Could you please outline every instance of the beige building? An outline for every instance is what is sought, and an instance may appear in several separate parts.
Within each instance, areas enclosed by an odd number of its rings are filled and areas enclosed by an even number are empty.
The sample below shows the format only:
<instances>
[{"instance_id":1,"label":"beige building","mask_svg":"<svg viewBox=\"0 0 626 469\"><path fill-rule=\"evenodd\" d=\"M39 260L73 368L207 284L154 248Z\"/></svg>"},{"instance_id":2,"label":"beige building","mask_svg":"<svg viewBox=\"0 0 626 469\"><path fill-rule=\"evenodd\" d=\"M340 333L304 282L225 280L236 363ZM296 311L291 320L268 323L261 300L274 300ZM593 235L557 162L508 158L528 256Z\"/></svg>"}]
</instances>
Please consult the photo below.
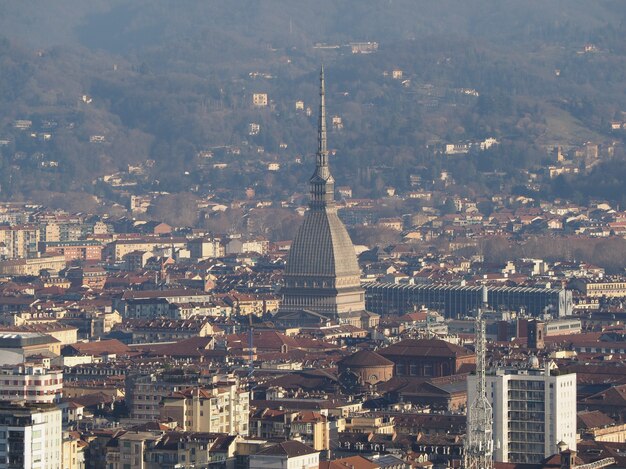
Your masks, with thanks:
<instances>
[{"instance_id":1,"label":"beige building","mask_svg":"<svg viewBox=\"0 0 626 469\"><path fill-rule=\"evenodd\" d=\"M0 274L4 275L19 276L38 276L41 270L48 270L54 272L58 272L67 266L66 265L65 255L52 255L33 258L18 258L0 262Z\"/></svg>"},{"instance_id":2,"label":"beige building","mask_svg":"<svg viewBox=\"0 0 626 469\"><path fill-rule=\"evenodd\" d=\"M160 415L162 419L171 419L175 421L186 431L220 433L247 436L249 432L249 391L239 390L236 381L217 383L209 387L192 387L173 393L162 401Z\"/></svg>"},{"instance_id":3,"label":"beige building","mask_svg":"<svg viewBox=\"0 0 626 469\"><path fill-rule=\"evenodd\" d=\"M594 282L582 280L576 280L572 282L574 287L580 291L589 298L597 298L601 297L616 298L626 297L626 282L622 281L614 282Z\"/></svg>"},{"instance_id":4,"label":"beige building","mask_svg":"<svg viewBox=\"0 0 626 469\"><path fill-rule=\"evenodd\" d=\"M63 374L62 370L55 370L49 369L40 364L28 363L24 363L16 365L0 367L0 400L15 401L20 400L35 403L59 403L63 394Z\"/></svg>"},{"instance_id":5,"label":"beige building","mask_svg":"<svg viewBox=\"0 0 626 469\"><path fill-rule=\"evenodd\" d=\"M147 469L146 455L149 444L155 440L154 434L149 432L128 432L118 437L118 446L107 448L106 455L106 467L109 469L125 469L129 468L136 469Z\"/></svg>"},{"instance_id":6,"label":"beige building","mask_svg":"<svg viewBox=\"0 0 626 469\"><path fill-rule=\"evenodd\" d=\"M249 469L319 469L319 452L298 441L285 441L265 448L257 453L250 456L249 463Z\"/></svg>"},{"instance_id":7,"label":"beige building","mask_svg":"<svg viewBox=\"0 0 626 469\"><path fill-rule=\"evenodd\" d=\"M8 259L13 259L33 257L37 256L38 244L40 240L40 232L39 228L33 225L16 225L12 226L0 226L0 244L4 244L4 251Z\"/></svg>"},{"instance_id":8,"label":"beige building","mask_svg":"<svg viewBox=\"0 0 626 469\"><path fill-rule=\"evenodd\" d=\"M107 256L113 258L113 260L123 260L124 256L134 251L143 251L153 253L158 248L162 248L185 249L187 245L186 239L182 238L155 238L152 239L117 240L107 245L103 252L103 257Z\"/></svg>"},{"instance_id":9,"label":"beige building","mask_svg":"<svg viewBox=\"0 0 626 469\"><path fill-rule=\"evenodd\" d=\"M224 247L219 239L203 238L188 241L188 249L189 249L191 258L196 259L203 259L221 257L225 255Z\"/></svg>"},{"instance_id":10,"label":"beige building","mask_svg":"<svg viewBox=\"0 0 626 469\"><path fill-rule=\"evenodd\" d=\"M331 428L335 428L339 431L343 431L345 422L343 419L334 420L330 421L328 417L317 412L305 411L301 411L290 424L290 439L299 440L317 451L330 450L330 438Z\"/></svg>"},{"instance_id":11,"label":"beige building","mask_svg":"<svg viewBox=\"0 0 626 469\"><path fill-rule=\"evenodd\" d=\"M11 464L2 464L2 467L30 469L62 469L62 418L61 411L55 404L8 403L4 402L0 406L0 447L9 452L8 457L12 462Z\"/></svg>"},{"instance_id":12,"label":"beige building","mask_svg":"<svg viewBox=\"0 0 626 469\"><path fill-rule=\"evenodd\" d=\"M81 444L80 440L71 435L69 432L64 432L62 444L62 469L83 469L85 466L85 454L84 452L85 446Z\"/></svg>"},{"instance_id":13,"label":"beige building","mask_svg":"<svg viewBox=\"0 0 626 469\"><path fill-rule=\"evenodd\" d=\"M390 434L394 434L394 418L389 416L389 418L365 414L361 415L357 415L346 418L345 427L346 431L350 432L361 433Z\"/></svg>"},{"instance_id":14,"label":"beige building","mask_svg":"<svg viewBox=\"0 0 626 469\"><path fill-rule=\"evenodd\" d=\"M49 222L42 227L40 231L40 235L41 241L52 242L57 242L61 240L61 232L59 224L54 222Z\"/></svg>"},{"instance_id":15,"label":"beige building","mask_svg":"<svg viewBox=\"0 0 626 469\"><path fill-rule=\"evenodd\" d=\"M70 325L62 324L53 319L45 321L39 321L35 318L34 320L26 321L22 321L22 324L18 326L14 326L0 327L0 333L17 333L30 332L48 335L59 342L61 346L75 344L78 340L78 328Z\"/></svg>"},{"instance_id":16,"label":"beige building","mask_svg":"<svg viewBox=\"0 0 626 469\"><path fill-rule=\"evenodd\" d=\"M253 93L252 102L255 107L266 107L268 104L268 97L267 93Z\"/></svg>"},{"instance_id":17,"label":"beige building","mask_svg":"<svg viewBox=\"0 0 626 469\"><path fill-rule=\"evenodd\" d=\"M57 340L48 335L34 332L0 332L0 365L16 365L28 361L28 357L36 355L42 355L48 357L58 357L60 354L61 343Z\"/></svg>"}]
</instances>

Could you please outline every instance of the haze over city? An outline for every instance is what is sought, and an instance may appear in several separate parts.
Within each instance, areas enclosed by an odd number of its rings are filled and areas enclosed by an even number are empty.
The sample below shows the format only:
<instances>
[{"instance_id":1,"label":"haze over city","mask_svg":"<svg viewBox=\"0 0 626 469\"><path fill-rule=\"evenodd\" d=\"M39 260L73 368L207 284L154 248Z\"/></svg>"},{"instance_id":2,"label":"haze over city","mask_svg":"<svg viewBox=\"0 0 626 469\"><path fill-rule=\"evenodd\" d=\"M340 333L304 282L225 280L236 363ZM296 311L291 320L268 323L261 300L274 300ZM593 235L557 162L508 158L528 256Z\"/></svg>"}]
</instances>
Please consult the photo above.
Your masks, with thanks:
<instances>
[{"instance_id":1,"label":"haze over city","mask_svg":"<svg viewBox=\"0 0 626 469\"><path fill-rule=\"evenodd\" d=\"M0 468L408 469L593 469L626 467L626 270L626 89L625 2L476 0L282 1L35 0L3 3L0 18Z\"/></svg>"}]
</instances>

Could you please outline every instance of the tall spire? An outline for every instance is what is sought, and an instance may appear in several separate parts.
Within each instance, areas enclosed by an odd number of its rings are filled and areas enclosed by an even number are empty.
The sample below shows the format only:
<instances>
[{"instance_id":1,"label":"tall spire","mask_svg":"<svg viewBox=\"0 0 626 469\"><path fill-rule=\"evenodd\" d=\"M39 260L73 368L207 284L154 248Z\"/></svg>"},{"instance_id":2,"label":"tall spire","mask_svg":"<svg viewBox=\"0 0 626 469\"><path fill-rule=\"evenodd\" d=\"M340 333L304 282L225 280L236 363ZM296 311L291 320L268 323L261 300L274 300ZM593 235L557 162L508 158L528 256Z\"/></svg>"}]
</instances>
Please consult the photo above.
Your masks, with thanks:
<instances>
[{"instance_id":1,"label":"tall spire","mask_svg":"<svg viewBox=\"0 0 626 469\"><path fill-rule=\"evenodd\" d=\"M328 160L326 118L325 95L325 89L324 68L322 64L320 72L320 102L318 126L318 149L316 155L316 168L314 173L310 179L311 191L311 200L310 204L311 208L327 207L334 204L334 179L330 171Z\"/></svg>"},{"instance_id":2,"label":"tall spire","mask_svg":"<svg viewBox=\"0 0 626 469\"><path fill-rule=\"evenodd\" d=\"M326 123L325 94L325 89L324 68L322 64L320 72L320 103L318 127L318 141L317 164L319 166L327 166L328 164L327 138Z\"/></svg>"}]
</instances>

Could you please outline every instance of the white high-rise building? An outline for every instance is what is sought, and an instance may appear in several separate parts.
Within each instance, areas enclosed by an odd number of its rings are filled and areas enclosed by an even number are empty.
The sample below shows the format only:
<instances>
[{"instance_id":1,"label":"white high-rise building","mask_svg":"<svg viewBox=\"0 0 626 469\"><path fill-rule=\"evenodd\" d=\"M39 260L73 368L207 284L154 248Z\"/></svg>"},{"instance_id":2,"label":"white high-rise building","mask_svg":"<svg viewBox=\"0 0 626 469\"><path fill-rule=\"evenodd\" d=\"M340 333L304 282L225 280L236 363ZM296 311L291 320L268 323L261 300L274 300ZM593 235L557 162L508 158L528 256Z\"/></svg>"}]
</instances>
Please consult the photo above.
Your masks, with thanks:
<instances>
[{"instance_id":1,"label":"white high-rise building","mask_svg":"<svg viewBox=\"0 0 626 469\"><path fill-rule=\"evenodd\" d=\"M0 469L5 469L17 467L28 469L62 469L62 412L55 404L2 403L0 407Z\"/></svg>"},{"instance_id":2,"label":"white high-rise building","mask_svg":"<svg viewBox=\"0 0 626 469\"><path fill-rule=\"evenodd\" d=\"M493 409L494 460L501 462L526 463L536 463L549 456L558 452L557 444L564 441L571 450L576 450L576 373L563 374L551 373L549 366L545 369L539 367L538 360L534 356L527 369L499 369L486 377L486 386L487 396ZM473 402L476 386L476 376L470 376L468 380L468 402Z\"/></svg>"}]
</instances>

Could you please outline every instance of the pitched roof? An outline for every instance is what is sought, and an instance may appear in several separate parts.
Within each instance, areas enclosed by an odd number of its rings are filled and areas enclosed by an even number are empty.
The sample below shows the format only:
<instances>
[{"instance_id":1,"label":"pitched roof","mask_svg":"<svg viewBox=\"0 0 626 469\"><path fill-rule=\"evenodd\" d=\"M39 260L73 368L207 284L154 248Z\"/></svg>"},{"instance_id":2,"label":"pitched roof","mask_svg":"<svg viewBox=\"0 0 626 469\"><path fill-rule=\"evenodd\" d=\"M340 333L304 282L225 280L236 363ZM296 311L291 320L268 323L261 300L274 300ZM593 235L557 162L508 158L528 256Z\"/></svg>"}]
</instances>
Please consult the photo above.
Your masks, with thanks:
<instances>
[{"instance_id":1,"label":"pitched roof","mask_svg":"<svg viewBox=\"0 0 626 469\"><path fill-rule=\"evenodd\" d=\"M376 469L380 468L380 465L372 462L365 458L358 455L356 456L347 457L330 461L324 461L319 463L319 469Z\"/></svg>"},{"instance_id":2,"label":"pitched roof","mask_svg":"<svg viewBox=\"0 0 626 469\"><path fill-rule=\"evenodd\" d=\"M582 403L586 405L592 405L613 406L622 407L626 406L626 385L617 385L592 395L582 400Z\"/></svg>"},{"instance_id":3,"label":"pitched roof","mask_svg":"<svg viewBox=\"0 0 626 469\"><path fill-rule=\"evenodd\" d=\"M90 342L77 342L64 348L64 350L69 348L74 350L78 353L82 355L120 354L128 353L130 349L127 345L116 339L112 339L110 340L102 340Z\"/></svg>"},{"instance_id":4,"label":"pitched roof","mask_svg":"<svg viewBox=\"0 0 626 469\"><path fill-rule=\"evenodd\" d=\"M599 411L595 410L596 411L586 411L577 413L577 418L578 422L577 427L581 429L586 429L601 428L609 426L615 425L615 421L607 415Z\"/></svg>"},{"instance_id":5,"label":"pitched roof","mask_svg":"<svg viewBox=\"0 0 626 469\"><path fill-rule=\"evenodd\" d=\"M361 350L339 361L338 365L349 367L384 366L392 366L395 364L386 358L375 352L368 350Z\"/></svg>"},{"instance_id":6,"label":"pitched roof","mask_svg":"<svg viewBox=\"0 0 626 469\"><path fill-rule=\"evenodd\" d=\"M400 355L410 357L460 357L473 356L474 353L460 346L455 345L443 340L437 339L406 339L379 350L378 353L384 357L395 356Z\"/></svg>"},{"instance_id":7,"label":"pitched roof","mask_svg":"<svg viewBox=\"0 0 626 469\"><path fill-rule=\"evenodd\" d=\"M285 441L266 448L258 452L257 455L272 456L286 456L289 458L310 454L318 453L319 452L301 442L289 440L291 441Z\"/></svg>"},{"instance_id":8,"label":"pitched roof","mask_svg":"<svg viewBox=\"0 0 626 469\"><path fill-rule=\"evenodd\" d=\"M157 356L180 357L199 357L207 354L213 340L211 336L205 337L193 337L172 343L141 344L131 346L130 348L139 352L144 355Z\"/></svg>"}]
</instances>

